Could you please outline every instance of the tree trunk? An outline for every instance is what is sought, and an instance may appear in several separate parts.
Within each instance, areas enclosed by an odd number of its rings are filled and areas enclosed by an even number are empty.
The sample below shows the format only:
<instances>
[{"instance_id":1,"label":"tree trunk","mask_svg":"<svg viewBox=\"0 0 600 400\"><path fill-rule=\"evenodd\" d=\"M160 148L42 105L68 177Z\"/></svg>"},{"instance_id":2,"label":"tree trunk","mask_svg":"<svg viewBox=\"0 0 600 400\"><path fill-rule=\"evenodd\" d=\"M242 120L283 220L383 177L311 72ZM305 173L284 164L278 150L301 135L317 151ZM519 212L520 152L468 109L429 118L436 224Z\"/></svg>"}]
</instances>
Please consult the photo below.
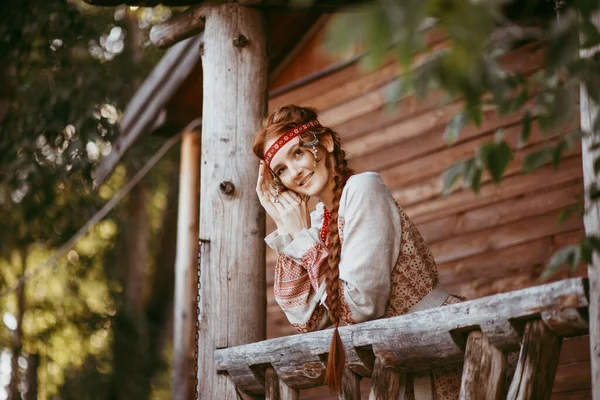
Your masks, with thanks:
<instances>
[{"instance_id":1,"label":"tree trunk","mask_svg":"<svg viewBox=\"0 0 600 400\"><path fill-rule=\"evenodd\" d=\"M193 397L194 386L195 382L193 358L195 346L196 301L197 289L197 265L199 226L200 178L200 133L193 132L184 132L182 139L181 150L179 197L179 214L177 224L177 247L175 267L175 287L172 391L174 400L185 400Z\"/></svg>"},{"instance_id":2,"label":"tree trunk","mask_svg":"<svg viewBox=\"0 0 600 400\"><path fill-rule=\"evenodd\" d=\"M590 294L589 319L591 362L592 400L600 400L600 258L598 252L594 252L592 262L588 267L589 290ZM600 184L597 174L595 173L594 162L596 158L600 157L600 151L591 149L599 132L594 132L594 135L585 135L582 141L582 157L585 188ZM587 92L586 88L582 85L580 91L580 121L582 131L588 134L592 132L594 122L598 115L600 107L592 99ZM590 201L589 195L585 195L586 211L584 218L586 236L600 236L600 204L596 201ZM583 58L591 57L598 50L595 48L591 50L581 50L579 55ZM600 9L595 14L593 18L595 26L600 28Z\"/></svg>"},{"instance_id":3,"label":"tree trunk","mask_svg":"<svg viewBox=\"0 0 600 400\"><path fill-rule=\"evenodd\" d=\"M175 278L174 271L176 252L178 213L178 198L179 186L177 178L179 174L178 160L169 160L170 177L169 181L173 182L169 186L167 196L167 203L162 215L161 230L158 236L157 245L154 251L155 269L152 279L151 292L146 308L146 320L149 343L148 352L150 359L150 374L152 377L163 360L162 350L167 342L171 340L171 332L166 329L170 324L171 313L174 295L174 282Z\"/></svg>"},{"instance_id":4,"label":"tree trunk","mask_svg":"<svg viewBox=\"0 0 600 400\"><path fill-rule=\"evenodd\" d=\"M20 381L18 360L21 355L22 349L22 325L25 308L25 281L16 289L15 293L17 297L17 317L16 315L17 325L15 330L12 335L11 375L8 390L10 400L20 400L21 396L19 390L19 381ZM27 252L24 248L20 252L21 268L22 266L21 276L24 276L26 272Z\"/></svg>"},{"instance_id":5,"label":"tree trunk","mask_svg":"<svg viewBox=\"0 0 600 400\"><path fill-rule=\"evenodd\" d=\"M111 397L118 400L147 398L150 390L150 380L148 370L151 358L148 353L148 337L146 329L146 320L143 311L143 295L142 291L145 278L148 233L146 203L146 191L142 182L133 188L128 197L125 209L126 217L122 234L117 265L121 278L123 289L120 306L112 324L113 332L113 393Z\"/></svg>"},{"instance_id":6,"label":"tree trunk","mask_svg":"<svg viewBox=\"0 0 600 400\"><path fill-rule=\"evenodd\" d=\"M199 343L198 365L199 399L237 399L235 384L225 375L216 373L215 349L259 341L265 338L265 314L266 308L265 277L264 212L255 193L258 165L258 159L253 156L251 150L252 135L259 127L266 110L267 66L265 28L263 16L259 10L246 8L232 2L207 8L204 53L202 57L204 78L201 181L200 234L200 262Z\"/></svg>"},{"instance_id":7,"label":"tree trunk","mask_svg":"<svg viewBox=\"0 0 600 400\"><path fill-rule=\"evenodd\" d=\"M39 354L31 354L28 358L27 371L26 373L27 391L25 395L25 400L38 400L38 370L40 362L40 358Z\"/></svg>"}]
</instances>

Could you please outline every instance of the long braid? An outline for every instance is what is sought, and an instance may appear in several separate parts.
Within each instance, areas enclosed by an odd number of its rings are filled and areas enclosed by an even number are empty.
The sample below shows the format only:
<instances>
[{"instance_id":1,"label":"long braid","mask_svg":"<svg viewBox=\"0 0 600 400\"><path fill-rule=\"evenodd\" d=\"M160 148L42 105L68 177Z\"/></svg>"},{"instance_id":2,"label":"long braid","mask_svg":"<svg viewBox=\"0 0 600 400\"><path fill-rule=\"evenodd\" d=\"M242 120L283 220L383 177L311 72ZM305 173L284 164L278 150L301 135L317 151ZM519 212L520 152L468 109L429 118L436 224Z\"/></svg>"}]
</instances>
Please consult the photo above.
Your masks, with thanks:
<instances>
[{"instance_id":1,"label":"long braid","mask_svg":"<svg viewBox=\"0 0 600 400\"><path fill-rule=\"evenodd\" d=\"M334 169L334 186L333 190L334 196L333 206L330 212L329 234L326 285L327 296L326 301L329 311L330 319L335 326L330 347L325 380L331 391L340 393L342 389L342 381L345 364L345 350L337 329L340 321L340 312L341 306L339 276L339 264L341 256L341 242L338 224L339 209L342 192L348 178L354 171L349 167L345 156L345 152L341 149L339 137L332 131L331 134L334 144L333 154L335 158Z\"/></svg>"}]
</instances>

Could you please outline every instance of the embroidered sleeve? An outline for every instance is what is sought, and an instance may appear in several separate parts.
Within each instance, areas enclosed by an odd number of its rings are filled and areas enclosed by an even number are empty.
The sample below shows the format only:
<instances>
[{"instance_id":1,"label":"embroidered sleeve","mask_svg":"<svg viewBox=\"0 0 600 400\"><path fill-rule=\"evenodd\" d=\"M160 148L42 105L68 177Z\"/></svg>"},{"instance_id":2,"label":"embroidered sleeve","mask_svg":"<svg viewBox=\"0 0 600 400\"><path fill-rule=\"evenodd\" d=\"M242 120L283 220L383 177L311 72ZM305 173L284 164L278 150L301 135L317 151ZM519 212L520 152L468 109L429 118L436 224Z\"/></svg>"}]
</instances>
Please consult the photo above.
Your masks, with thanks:
<instances>
[{"instance_id":1,"label":"embroidered sleeve","mask_svg":"<svg viewBox=\"0 0 600 400\"><path fill-rule=\"evenodd\" d=\"M324 278L320 268L327 256L326 251L321 244L317 242L302 258L302 263L298 263L284 254L278 254L275 272L274 294L276 300L286 315L289 321L301 332L307 332L322 329L328 324L328 314L326 308L320 304L320 299L325 291Z\"/></svg>"},{"instance_id":2,"label":"embroidered sleeve","mask_svg":"<svg viewBox=\"0 0 600 400\"><path fill-rule=\"evenodd\" d=\"M340 295L342 299L342 317L349 323L363 322L383 316L390 295L391 285L391 274L400 253L401 237L401 220L397 207L391 194L376 173L363 173L352 177L347 183L342 199L340 212L343 216L339 222L343 242L340 263L340 279L344 282Z\"/></svg>"}]
</instances>

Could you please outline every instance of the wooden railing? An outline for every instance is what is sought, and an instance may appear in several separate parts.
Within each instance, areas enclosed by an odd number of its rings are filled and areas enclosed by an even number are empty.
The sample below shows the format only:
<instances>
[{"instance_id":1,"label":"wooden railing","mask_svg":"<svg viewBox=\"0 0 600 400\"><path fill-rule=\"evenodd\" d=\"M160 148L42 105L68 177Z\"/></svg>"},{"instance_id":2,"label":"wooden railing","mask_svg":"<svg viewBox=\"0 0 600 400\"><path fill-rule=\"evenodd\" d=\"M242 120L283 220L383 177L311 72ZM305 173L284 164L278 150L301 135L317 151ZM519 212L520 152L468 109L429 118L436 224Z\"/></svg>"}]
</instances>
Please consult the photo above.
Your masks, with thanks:
<instances>
[{"instance_id":1,"label":"wooden railing","mask_svg":"<svg viewBox=\"0 0 600 400\"><path fill-rule=\"evenodd\" d=\"M551 392L563 338L587 333L588 288L586 279L579 278L566 280L397 317L377 320L340 328L339 332L346 347L347 361L342 399L360 399L359 381L363 376L372 378L370 399L396 399L400 375L406 373L421 373L435 367L464 361L460 399L548 399ZM314 332L278 338L236 347L216 350L215 355L218 370L227 372L242 393L252 396L265 396L270 399L298 399L299 390L323 385L326 361L332 330ZM509 387L506 383L507 353L519 350L519 358L515 374Z\"/></svg>"}]
</instances>

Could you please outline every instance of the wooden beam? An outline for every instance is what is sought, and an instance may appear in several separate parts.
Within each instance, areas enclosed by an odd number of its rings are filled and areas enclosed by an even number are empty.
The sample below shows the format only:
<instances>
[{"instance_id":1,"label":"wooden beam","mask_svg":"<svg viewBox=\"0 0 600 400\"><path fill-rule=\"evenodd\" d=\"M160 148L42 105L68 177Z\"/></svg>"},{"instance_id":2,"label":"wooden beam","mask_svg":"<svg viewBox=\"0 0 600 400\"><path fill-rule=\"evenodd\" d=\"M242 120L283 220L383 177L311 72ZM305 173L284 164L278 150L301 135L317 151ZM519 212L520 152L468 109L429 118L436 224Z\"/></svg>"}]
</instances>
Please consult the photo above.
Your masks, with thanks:
<instances>
[{"instance_id":1,"label":"wooden beam","mask_svg":"<svg viewBox=\"0 0 600 400\"><path fill-rule=\"evenodd\" d=\"M189 355L194 354L195 342L196 305L198 272L197 265L199 225L200 173L200 132L188 131L182 134L180 166L180 176L177 230L177 246L175 266L174 330L173 345L172 394L174 400L185 400L191 398L193 394L195 377L189 372L194 370L193 360Z\"/></svg>"},{"instance_id":2,"label":"wooden beam","mask_svg":"<svg viewBox=\"0 0 600 400\"><path fill-rule=\"evenodd\" d=\"M548 328L542 320L533 320L526 324L524 336L516 371L508 392L507 400L546 400L550 398L560 355L562 339Z\"/></svg>"},{"instance_id":3,"label":"wooden beam","mask_svg":"<svg viewBox=\"0 0 600 400\"><path fill-rule=\"evenodd\" d=\"M267 74L266 31L263 14L258 10L243 7L236 3L227 3L207 7L202 60L203 72L203 109L200 222L200 277L198 377L199 384L198 397L202 399L237 399L236 387L226 374L218 374L214 356L216 349L257 342L265 338L265 316L266 310L264 225L265 215L254 190L258 174L259 160L250 151L253 133L258 130L266 111ZM240 366L237 372L245 377L254 375L248 366ZM239 389L251 394L254 389L251 384Z\"/></svg>"},{"instance_id":4,"label":"wooden beam","mask_svg":"<svg viewBox=\"0 0 600 400\"><path fill-rule=\"evenodd\" d=\"M480 327L491 343L504 351L520 344L520 337L509 321L539 317L544 310L579 309L588 306L585 280L581 279L570 279L549 284L401 316L341 327L339 331L350 359L361 354L365 348L372 348L383 369L392 368L399 372L421 371L463 360L463 351L469 332ZM216 350L215 355L218 370L227 370L236 384L243 387L265 387L256 379L257 374L238 374L243 368L273 366L279 376L288 386L300 389L323 385L323 366L321 361L328 352L331 336L331 329L299 335L294 335L241 346ZM559 319L568 323L567 318Z\"/></svg>"},{"instance_id":5,"label":"wooden beam","mask_svg":"<svg viewBox=\"0 0 600 400\"><path fill-rule=\"evenodd\" d=\"M205 24L205 7L192 7L184 12L173 17L164 22L159 23L153 26L149 36L152 43L156 46L162 48L169 47L180 41L198 34L204 30Z\"/></svg>"},{"instance_id":6,"label":"wooden beam","mask_svg":"<svg viewBox=\"0 0 600 400\"><path fill-rule=\"evenodd\" d=\"M149 76L135 94L125 109L120 125L121 135L114 145L110 154L104 158L95 172L94 185L99 186L110 175L121 158L136 140L157 127L157 119L165 116L161 111L187 76L189 75L200 59L199 44L202 40L202 35L182 41L172 48L165 54Z\"/></svg>"},{"instance_id":7,"label":"wooden beam","mask_svg":"<svg viewBox=\"0 0 600 400\"><path fill-rule=\"evenodd\" d=\"M498 400L505 399L506 391L507 356L501 351L490 343L481 331L473 331L468 336L465 354L465 361L462 378L460 396L460 400L477 400L481 399L490 400Z\"/></svg>"},{"instance_id":8,"label":"wooden beam","mask_svg":"<svg viewBox=\"0 0 600 400\"><path fill-rule=\"evenodd\" d=\"M590 306L589 310L590 340L592 375L592 391L594 400L600 400L600 255L594 251L592 264L588 266L588 274L590 285ZM600 155L599 151L593 149L592 145L597 139L598 132L593 132L593 125L600 112L600 105L595 103L585 87L581 84L580 93L580 108L581 128L583 132L587 133L582 140L582 158L585 188L600 184L600 180L594 169L595 161ZM585 235L594 236L600 235L600 204L596 201L590 201L586 193L586 211L584 215ZM589 58L599 51L597 47L580 51L580 58ZM600 9L598 9L592 18L595 25L600 28Z\"/></svg>"}]
</instances>

